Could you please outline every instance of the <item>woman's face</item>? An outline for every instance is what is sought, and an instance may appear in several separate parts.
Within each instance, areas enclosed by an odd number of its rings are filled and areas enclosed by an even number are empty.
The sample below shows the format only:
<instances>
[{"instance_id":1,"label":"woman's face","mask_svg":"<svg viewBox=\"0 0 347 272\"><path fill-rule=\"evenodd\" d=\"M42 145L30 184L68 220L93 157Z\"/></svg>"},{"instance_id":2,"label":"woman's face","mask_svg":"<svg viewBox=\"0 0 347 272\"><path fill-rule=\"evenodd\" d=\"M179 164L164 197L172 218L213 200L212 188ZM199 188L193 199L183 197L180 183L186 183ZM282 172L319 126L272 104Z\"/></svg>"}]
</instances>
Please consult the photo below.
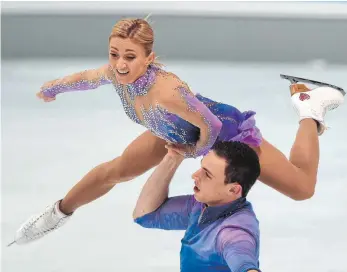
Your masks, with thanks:
<instances>
[{"instance_id":1,"label":"woman's face","mask_svg":"<svg viewBox=\"0 0 347 272\"><path fill-rule=\"evenodd\" d=\"M130 38L111 37L109 45L109 62L113 68L113 72L116 78L116 81L121 84L127 84L132 83L145 73L149 64L154 60L154 55L153 51L148 57L146 54L144 47L140 44L133 42Z\"/></svg>"}]
</instances>

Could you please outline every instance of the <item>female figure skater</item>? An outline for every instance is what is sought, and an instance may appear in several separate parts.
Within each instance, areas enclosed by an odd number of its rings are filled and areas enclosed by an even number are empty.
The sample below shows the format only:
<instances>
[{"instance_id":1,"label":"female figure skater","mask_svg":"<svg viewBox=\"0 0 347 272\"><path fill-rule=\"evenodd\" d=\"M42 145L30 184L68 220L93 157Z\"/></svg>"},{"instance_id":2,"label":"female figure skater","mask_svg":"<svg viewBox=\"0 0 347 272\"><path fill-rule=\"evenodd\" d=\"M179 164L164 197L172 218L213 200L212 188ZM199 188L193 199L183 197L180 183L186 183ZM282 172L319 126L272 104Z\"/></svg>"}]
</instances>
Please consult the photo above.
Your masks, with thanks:
<instances>
[{"instance_id":1,"label":"female figure skater","mask_svg":"<svg viewBox=\"0 0 347 272\"><path fill-rule=\"evenodd\" d=\"M152 50L154 39L152 29L145 19L123 19L115 25L109 38L109 63L95 70L88 70L46 83L37 96L47 102L55 100L57 95L64 92L90 90L105 84L113 84L121 99L125 112L131 120L149 129L132 142L119 157L95 167L70 190L64 198L47 207L45 211L28 219L17 232L13 243L24 244L40 238L65 223L76 209L104 195L118 183L128 181L144 173L159 163L167 152L165 146L167 142L178 145L186 157L196 157L206 154L217 140L229 141L236 140L249 144L259 155L261 166L261 181L294 200L306 200L314 195L319 157L319 147L318 136L324 132L324 118L325 112L343 103L343 93L334 88L325 86L310 90L302 84L291 84L291 98L300 118L300 124L289 160L277 149L263 138L255 125L254 112L250 111L242 113L232 106L216 102L200 95L193 95L187 84L175 75L163 70L154 62L155 56Z\"/></svg>"}]
</instances>

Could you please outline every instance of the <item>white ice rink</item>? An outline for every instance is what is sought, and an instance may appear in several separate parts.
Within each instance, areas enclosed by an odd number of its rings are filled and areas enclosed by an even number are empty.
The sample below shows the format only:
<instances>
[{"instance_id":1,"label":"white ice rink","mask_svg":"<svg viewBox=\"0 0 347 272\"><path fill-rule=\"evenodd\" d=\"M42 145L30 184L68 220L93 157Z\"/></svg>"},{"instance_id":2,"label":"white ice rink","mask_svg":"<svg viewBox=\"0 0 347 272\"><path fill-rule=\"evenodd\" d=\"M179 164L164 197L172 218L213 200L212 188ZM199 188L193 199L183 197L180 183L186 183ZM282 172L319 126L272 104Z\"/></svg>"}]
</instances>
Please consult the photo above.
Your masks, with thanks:
<instances>
[{"instance_id":1,"label":"white ice rink","mask_svg":"<svg viewBox=\"0 0 347 272\"><path fill-rule=\"evenodd\" d=\"M98 164L118 156L127 145L145 129L129 121L123 112L119 98L111 85L94 90L59 95L56 101L47 104L40 101L34 96L44 82L85 69L94 68L103 64L103 60L53 60L35 61L2 62L2 221L2 272L112 272L116 271L167 272L179 271L180 240L183 235L182 231L165 231L144 229L132 222L132 212L138 195L149 173L130 182L117 186L106 196L93 203L78 210L69 223L54 233L37 242L24 246L6 247L22 222L63 196L85 173ZM346 142L347 124L347 104L333 112L329 112L326 121L331 128L320 138L321 156L316 194L312 199L302 202L295 202L260 183L255 186L249 196L261 223L261 269L265 272L347 272L347 171L347 146ZM316 64L275 64L174 63L170 61L165 68L178 74L193 90L211 98L235 105L242 111L251 109L257 111L257 123L266 138L288 155L298 126L297 117L290 103L288 82L279 77L280 73L305 77L328 82L347 89L347 67ZM199 164L199 160L186 160L172 182L171 195L191 193L193 185L190 175Z\"/></svg>"}]
</instances>

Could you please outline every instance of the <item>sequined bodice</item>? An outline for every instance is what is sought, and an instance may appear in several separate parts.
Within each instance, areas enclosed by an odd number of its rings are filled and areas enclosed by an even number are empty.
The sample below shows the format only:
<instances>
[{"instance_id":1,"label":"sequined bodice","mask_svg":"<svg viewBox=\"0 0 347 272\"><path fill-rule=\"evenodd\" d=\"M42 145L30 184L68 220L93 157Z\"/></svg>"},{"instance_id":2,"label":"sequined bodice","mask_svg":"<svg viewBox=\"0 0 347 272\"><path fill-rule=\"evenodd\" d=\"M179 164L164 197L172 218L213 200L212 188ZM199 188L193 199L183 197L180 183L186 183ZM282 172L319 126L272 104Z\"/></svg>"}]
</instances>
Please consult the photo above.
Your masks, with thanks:
<instances>
[{"instance_id":1,"label":"sequined bodice","mask_svg":"<svg viewBox=\"0 0 347 272\"><path fill-rule=\"evenodd\" d=\"M137 115L135 109L135 97L147 95L155 81L156 73L159 69L155 67L152 67L147 70L146 74L141 77L133 83L125 85L115 84L114 85L117 92L120 97L126 115L133 121L138 124L142 125L152 132L155 135L169 142L187 144L195 144L199 137L199 128L198 128L175 114L170 113L169 111L159 105L160 104L150 105L147 109L143 106L140 106L141 116L142 114L142 121Z\"/></svg>"},{"instance_id":2,"label":"sequined bodice","mask_svg":"<svg viewBox=\"0 0 347 272\"><path fill-rule=\"evenodd\" d=\"M134 97L133 95L129 95L130 98L133 103L129 103L126 98L127 93L129 93L127 86L123 85L116 85L116 90L118 94L119 95L125 112L130 119L136 123L141 124L142 124L140 119L137 117L135 109L133 105L134 101Z\"/></svg>"}]
</instances>

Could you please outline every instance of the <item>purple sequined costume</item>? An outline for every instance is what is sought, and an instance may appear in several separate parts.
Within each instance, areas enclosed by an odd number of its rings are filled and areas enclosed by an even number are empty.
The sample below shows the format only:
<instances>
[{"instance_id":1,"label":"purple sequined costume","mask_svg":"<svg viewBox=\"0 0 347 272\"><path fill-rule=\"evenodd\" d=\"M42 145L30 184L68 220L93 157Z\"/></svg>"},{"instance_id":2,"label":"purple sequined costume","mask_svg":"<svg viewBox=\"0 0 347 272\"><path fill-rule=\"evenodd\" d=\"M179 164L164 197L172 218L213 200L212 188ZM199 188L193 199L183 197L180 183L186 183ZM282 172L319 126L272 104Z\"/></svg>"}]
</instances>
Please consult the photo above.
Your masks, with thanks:
<instances>
[{"instance_id":1,"label":"purple sequined costume","mask_svg":"<svg viewBox=\"0 0 347 272\"><path fill-rule=\"evenodd\" d=\"M133 83L125 85L118 84L115 79L114 70L109 66L108 75L97 74L97 77L92 80L84 78L82 72L77 82L67 77L51 87L41 90L45 96L52 97L64 92L94 89L102 85L112 83L121 99L126 115L133 121L144 126L148 129L155 135L169 142L175 143L195 145L199 139L200 135L200 129L182 118L177 114L172 113L158 103L149 107L140 106L140 110L142 115L142 120L137 116L134 105L137 97L145 97L156 83L156 79L159 74L168 77L174 77L174 75L163 70L151 64L144 75L139 78ZM175 89L180 95L186 105L188 111L193 112L198 112L208 127L208 139L205 144L193 153L186 156L189 157L195 157L206 154L216 141L238 141L255 146L259 146L262 139L260 131L255 125L254 111L241 112L236 108L232 106L214 101L199 94L193 96L186 84L182 83Z\"/></svg>"}]
</instances>

